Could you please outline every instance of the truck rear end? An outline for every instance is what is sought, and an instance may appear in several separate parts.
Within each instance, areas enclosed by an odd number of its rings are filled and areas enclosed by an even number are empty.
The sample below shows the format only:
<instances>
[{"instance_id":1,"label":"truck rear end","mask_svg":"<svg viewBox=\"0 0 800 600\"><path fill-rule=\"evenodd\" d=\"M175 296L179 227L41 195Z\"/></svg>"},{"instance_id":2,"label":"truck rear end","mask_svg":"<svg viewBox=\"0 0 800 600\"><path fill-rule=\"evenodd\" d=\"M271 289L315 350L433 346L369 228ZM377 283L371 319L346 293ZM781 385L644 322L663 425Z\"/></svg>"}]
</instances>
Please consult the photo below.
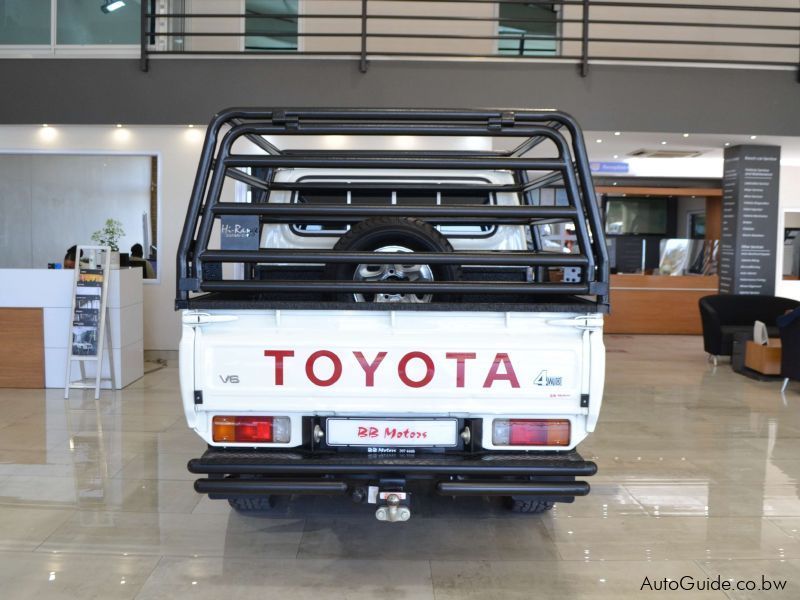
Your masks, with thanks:
<instances>
[{"instance_id":1,"label":"truck rear end","mask_svg":"<svg viewBox=\"0 0 800 600\"><path fill-rule=\"evenodd\" d=\"M608 309L606 248L580 129L571 117L556 111L279 110L231 109L218 114L209 126L178 254L177 307L184 312L180 355L181 391L187 422L209 445L208 452L188 463L198 492L229 501L237 510L268 510L275 495L305 494L345 495L374 507L377 519L394 522L411 518L410 482L422 480L440 495L505 496L514 510L537 513L590 492L583 478L595 474L596 466L580 457L575 447L596 427L602 401L604 374L603 315ZM220 230L226 227L248 241L226 244Z\"/></svg>"}]
</instances>

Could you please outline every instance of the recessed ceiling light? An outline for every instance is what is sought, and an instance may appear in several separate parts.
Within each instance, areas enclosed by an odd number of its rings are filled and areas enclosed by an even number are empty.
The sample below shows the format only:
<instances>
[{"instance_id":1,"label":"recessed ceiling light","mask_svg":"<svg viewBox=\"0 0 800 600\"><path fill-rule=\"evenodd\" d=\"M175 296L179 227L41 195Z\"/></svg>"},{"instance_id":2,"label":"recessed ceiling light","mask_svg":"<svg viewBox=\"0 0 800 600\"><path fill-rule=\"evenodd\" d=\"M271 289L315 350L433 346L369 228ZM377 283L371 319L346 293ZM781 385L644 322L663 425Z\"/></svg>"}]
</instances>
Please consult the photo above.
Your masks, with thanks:
<instances>
[{"instance_id":1,"label":"recessed ceiling light","mask_svg":"<svg viewBox=\"0 0 800 600\"><path fill-rule=\"evenodd\" d=\"M688 138L690 134L688 133L684 133L683 136L684 138Z\"/></svg>"},{"instance_id":2,"label":"recessed ceiling light","mask_svg":"<svg viewBox=\"0 0 800 600\"><path fill-rule=\"evenodd\" d=\"M603 140L601 139L596 139L596 143L602 143Z\"/></svg>"},{"instance_id":3,"label":"recessed ceiling light","mask_svg":"<svg viewBox=\"0 0 800 600\"><path fill-rule=\"evenodd\" d=\"M105 0L104 4L101 7L102 12L107 14L115 11L125 6L126 3L125 0Z\"/></svg>"},{"instance_id":4,"label":"recessed ceiling light","mask_svg":"<svg viewBox=\"0 0 800 600\"><path fill-rule=\"evenodd\" d=\"M615 136L620 136L621 134L621 132L617 131L615 132L614 133Z\"/></svg>"},{"instance_id":5,"label":"recessed ceiling light","mask_svg":"<svg viewBox=\"0 0 800 600\"><path fill-rule=\"evenodd\" d=\"M42 139L49 142L55 140L58 134L57 129L48 125L44 125L40 130L39 135Z\"/></svg>"},{"instance_id":6,"label":"recessed ceiling light","mask_svg":"<svg viewBox=\"0 0 800 600\"><path fill-rule=\"evenodd\" d=\"M613 156L614 159L618 159L619 157L620 156L616 154L614 155Z\"/></svg>"},{"instance_id":7,"label":"recessed ceiling light","mask_svg":"<svg viewBox=\"0 0 800 600\"><path fill-rule=\"evenodd\" d=\"M757 135L752 135L751 134L750 139L753 140L757 139Z\"/></svg>"},{"instance_id":8,"label":"recessed ceiling light","mask_svg":"<svg viewBox=\"0 0 800 600\"><path fill-rule=\"evenodd\" d=\"M118 124L120 123L116 124L116 128L122 128L122 124Z\"/></svg>"},{"instance_id":9,"label":"recessed ceiling light","mask_svg":"<svg viewBox=\"0 0 800 600\"><path fill-rule=\"evenodd\" d=\"M43 124L42 125L43 128L48 128L49 126L49 124L45 123Z\"/></svg>"},{"instance_id":10,"label":"recessed ceiling light","mask_svg":"<svg viewBox=\"0 0 800 600\"><path fill-rule=\"evenodd\" d=\"M188 128L194 128L195 126L194 124L190 124L189 123Z\"/></svg>"},{"instance_id":11,"label":"recessed ceiling light","mask_svg":"<svg viewBox=\"0 0 800 600\"><path fill-rule=\"evenodd\" d=\"M725 142L724 145L726 147L730 146L730 142Z\"/></svg>"},{"instance_id":12,"label":"recessed ceiling light","mask_svg":"<svg viewBox=\"0 0 800 600\"><path fill-rule=\"evenodd\" d=\"M660 141L661 145L666 145L667 143L667 141L661 141L661 143Z\"/></svg>"}]
</instances>

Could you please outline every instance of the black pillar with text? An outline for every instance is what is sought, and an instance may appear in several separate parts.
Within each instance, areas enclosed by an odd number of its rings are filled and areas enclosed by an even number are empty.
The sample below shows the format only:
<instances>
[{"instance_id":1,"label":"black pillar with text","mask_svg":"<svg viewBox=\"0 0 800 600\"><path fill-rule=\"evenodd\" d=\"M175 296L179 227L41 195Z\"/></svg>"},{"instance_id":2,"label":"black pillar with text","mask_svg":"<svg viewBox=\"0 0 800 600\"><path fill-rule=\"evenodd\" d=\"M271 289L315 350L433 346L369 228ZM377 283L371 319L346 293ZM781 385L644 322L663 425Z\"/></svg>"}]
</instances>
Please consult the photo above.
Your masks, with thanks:
<instances>
[{"instance_id":1,"label":"black pillar with text","mask_svg":"<svg viewBox=\"0 0 800 600\"><path fill-rule=\"evenodd\" d=\"M774 295L775 289L780 163L780 146L743 145L726 148L724 155L722 224L719 293L759 295Z\"/></svg>"}]
</instances>

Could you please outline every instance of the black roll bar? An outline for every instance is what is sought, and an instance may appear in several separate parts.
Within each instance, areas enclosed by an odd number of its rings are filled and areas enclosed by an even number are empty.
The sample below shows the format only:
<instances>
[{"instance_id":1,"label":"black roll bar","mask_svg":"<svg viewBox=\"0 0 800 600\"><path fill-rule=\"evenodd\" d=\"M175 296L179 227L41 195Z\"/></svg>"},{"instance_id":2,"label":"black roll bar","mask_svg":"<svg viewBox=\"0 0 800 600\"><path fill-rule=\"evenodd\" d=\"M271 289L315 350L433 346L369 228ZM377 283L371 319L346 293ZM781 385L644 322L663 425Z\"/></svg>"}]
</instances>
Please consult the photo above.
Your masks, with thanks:
<instances>
[{"instance_id":1,"label":"black roll bar","mask_svg":"<svg viewBox=\"0 0 800 600\"><path fill-rule=\"evenodd\" d=\"M195 294L206 292L255 293L328 292L380 292L488 294L561 295L593 295L597 305L608 305L608 259L599 207L596 200L582 132L573 117L556 110L334 109L282 109L230 108L217 114L208 126L178 248L176 306L186 308ZM419 218L437 226L469 225L530 227L532 240L535 225L567 221L573 223L580 254L521 251L414 253L421 263L516 267L573 268L579 270L579 281L552 282L538 276L532 281L384 282L272 280L268 281L207 279L203 267L205 263L286 264L315 264L342 263L381 264L385 257L362 252L265 248L253 252L209 249L214 224L223 216L256 215L261 226L338 224L346 227L368 218L390 216ZM272 192L356 190L385 191L407 190L519 194L519 203L420 205L298 203L272 199ZM330 136L417 136L425 139L468 136L500 141L514 137L524 140L507 150L369 150L281 149L282 142L292 136ZM375 174L376 181L350 181L340 175L333 181L277 181L276 174L287 169L318 169ZM251 203L222 201L222 192L227 177L264 192ZM490 184L479 178L436 179L440 172L503 171L513 174L513 184ZM568 200L567 206L543 206L534 202L532 193L543 186L562 184ZM261 154L233 153L239 139L248 139ZM547 140L554 148L546 155L527 156ZM423 171L426 175L386 176L393 171Z\"/></svg>"}]
</instances>

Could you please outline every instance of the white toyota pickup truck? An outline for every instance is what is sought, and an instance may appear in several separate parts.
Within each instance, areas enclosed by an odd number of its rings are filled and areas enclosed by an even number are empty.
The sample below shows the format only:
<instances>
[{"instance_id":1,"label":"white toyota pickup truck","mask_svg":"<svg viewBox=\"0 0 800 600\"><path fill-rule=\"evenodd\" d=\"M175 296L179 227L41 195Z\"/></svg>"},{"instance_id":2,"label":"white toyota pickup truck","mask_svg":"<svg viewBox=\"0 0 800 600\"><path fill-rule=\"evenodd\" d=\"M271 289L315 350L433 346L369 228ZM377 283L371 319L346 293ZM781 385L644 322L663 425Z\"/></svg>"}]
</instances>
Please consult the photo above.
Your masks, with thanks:
<instances>
[{"instance_id":1,"label":"white toyota pickup truck","mask_svg":"<svg viewBox=\"0 0 800 600\"><path fill-rule=\"evenodd\" d=\"M188 463L198 492L227 501L238 511L269 510L276 495L336 494L373 506L379 521L406 521L412 516L411 483L425 482L440 495L505 496L513 511L537 513L590 492L588 483L577 478L594 475L597 466L579 455L575 448L596 426L602 402L604 376L603 314L608 311L608 257L581 129L570 115L551 110L232 109L218 113L208 128L177 256L177 308L183 312L179 378L187 422L208 444L208 451Z\"/></svg>"}]
</instances>

